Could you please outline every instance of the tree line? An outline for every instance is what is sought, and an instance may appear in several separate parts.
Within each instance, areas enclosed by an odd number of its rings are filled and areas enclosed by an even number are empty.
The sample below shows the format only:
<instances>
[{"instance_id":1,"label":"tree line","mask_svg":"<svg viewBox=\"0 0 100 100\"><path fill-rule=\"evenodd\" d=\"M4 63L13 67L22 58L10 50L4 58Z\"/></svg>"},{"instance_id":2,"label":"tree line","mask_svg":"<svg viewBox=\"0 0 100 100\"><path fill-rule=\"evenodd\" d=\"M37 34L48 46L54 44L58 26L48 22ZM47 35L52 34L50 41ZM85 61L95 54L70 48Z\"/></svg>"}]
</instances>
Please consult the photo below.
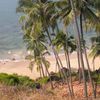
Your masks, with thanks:
<instances>
[{"instance_id":1,"label":"tree line","mask_svg":"<svg viewBox=\"0 0 100 100\"><path fill-rule=\"evenodd\" d=\"M30 52L31 54L30 61L31 59L30 68L32 70L35 63L37 65L37 69L42 77L45 77L45 70L48 75L50 78L50 74L48 69L50 66L50 64L48 60L47 62L46 55L50 54L50 50L52 50L54 54L56 61L57 67L59 70L61 77L62 75L64 76L62 80L63 81L67 82L70 95L73 98L74 94L72 82L72 78L71 74L72 70L70 55L73 51L77 52L78 65L79 71L79 82L81 82L81 76L83 77L84 89L84 96L88 98L87 85L87 84L85 72L85 67L87 67L88 71L89 80L91 84L92 88L92 92L95 99L97 97L96 96L94 84L91 76L91 72L87 51L87 42L84 37L85 33L91 29L95 31L96 32L96 36L91 38L91 42L92 42L90 49L91 49L90 56L93 57L93 61L94 61L96 57L100 56L100 1L98 0L19 0L17 9L16 10L17 12L22 14L19 21L22 27L23 32L24 34L23 38L27 48ZM63 64L59 56L60 51L63 51L65 56L66 62L66 67L67 65L69 77L66 74L63 70L60 70L63 68ZM68 28L72 23L74 26L74 33L69 33ZM83 56L85 56L86 66L84 60L83 61ZM51 86L53 89L53 85L51 80Z\"/></svg>"}]
</instances>

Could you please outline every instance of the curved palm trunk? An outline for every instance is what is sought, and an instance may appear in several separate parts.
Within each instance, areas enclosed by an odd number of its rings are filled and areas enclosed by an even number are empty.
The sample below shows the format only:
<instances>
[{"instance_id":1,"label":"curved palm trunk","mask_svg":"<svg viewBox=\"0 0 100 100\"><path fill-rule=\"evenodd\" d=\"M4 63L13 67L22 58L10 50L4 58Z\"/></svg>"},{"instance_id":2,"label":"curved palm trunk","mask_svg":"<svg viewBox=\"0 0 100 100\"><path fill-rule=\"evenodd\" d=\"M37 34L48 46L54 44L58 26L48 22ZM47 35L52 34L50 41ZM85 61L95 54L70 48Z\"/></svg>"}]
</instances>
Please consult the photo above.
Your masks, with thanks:
<instances>
[{"instance_id":1,"label":"curved palm trunk","mask_svg":"<svg viewBox=\"0 0 100 100\"><path fill-rule=\"evenodd\" d=\"M94 57L92 61L93 63L93 71L95 71L95 61Z\"/></svg>"},{"instance_id":2,"label":"curved palm trunk","mask_svg":"<svg viewBox=\"0 0 100 100\"><path fill-rule=\"evenodd\" d=\"M57 53L52 43L52 41L49 33L47 29L46 29L49 40L52 46L52 49L54 53L55 57L56 60L58 65L59 71L61 70L62 67L63 69L63 65L60 59L60 58ZM67 82L69 91L70 96L72 97L72 90L71 90L68 78L63 70L61 71L63 72L61 72L65 78ZM61 69L60 66L60 65L61 65ZM60 64L58 63L60 62Z\"/></svg>"},{"instance_id":3,"label":"curved palm trunk","mask_svg":"<svg viewBox=\"0 0 100 100\"><path fill-rule=\"evenodd\" d=\"M69 70L70 82L70 86L73 97L74 95L74 94L72 82L72 81L71 68L70 62L69 53L67 49L63 49L65 50L65 56L67 64Z\"/></svg>"},{"instance_id":4,"label":"curved palm trunk","mask_svg":"<svg viewBox=\"0 0 100 100\"><path fill-rule=\"evenodd\" d=\"M77 48L77 53L78 65L78 71L79 83L81 83L81 70L80 63L79 52Z\"/></svg>"},{"instance_id":5,"label":"curved palm trunk","mask_svg":"<svg viewBox=\"0 0 100 100\"><path fill-rule=\"evenodd\" d=\"M42 77L42 73L41 68L39 65L40 73L40 77Z\"/></svg>"},{"instance_id":6,"label":"curved palm trunk","mask_svg":"<svg viewBox=\"0 0 100 100\"><path fill-rule=\"evenodd\" d=\"M62 74L60 66L57 58L55 54L55 57L58 68L60 76L61 79L63 77Z\"/></svg>"},{"instance_id":7,"label":"curved palm trunk","mask_svg":"<svg viewBox=\"0 0 100 100\"><path fill-rule=\"evenodd\" d=\"M45 68L50 79L51 86L52 90L54 88L53 85L50 75L49 71L48 70L46 66Z\"/></svg>"},{"instance_id":8,"label":"curved palm trunk","mask_svg":"<svg viewBox=\"0 0 100 100\"><path fill-rule=\"evenodd\" d=\"M49 71L48 70L46 66L45 68L46 70L50 79L51 86L52 90L54 88L53 85L50 75Z\"/></svg>"},{"instance_id":9,"label":"curved palm trunk","mask_svg":"<svg viewBox=\"0 0 100 100\"><path fill-rule=\"evenodd\" d=\"M88 59L87 54L87 53L84 41L83 33L83 29L82 24L83 26L82 19L82 12L80 15L80 25L81 35L82 43L84 51L85 58L88 69L88 72L89 78L92 88L94 98L96 98L96 94L95 91L94 86L91 75L91 71Z\"/></svg>"},{"instance_id":10,"label":"curved palm trunk","mask_svg":"<svg viewBox=\"0 0 100 100\"><path fill-rule=\"evenodd\" d=\"M85 71L84 66L84 64L83 59L81 47L81 39L79 29L77 20L76 13L74 6L73 0L70 0L71 6L73 11L75 23L77 25L75 25L77 33L77 39L79 51L80 56L80 60L82 68L82 72L84 84L84 95L87 99L88 96L87 89L86 79L84 69Z\"/></svg>"},{"instance_id":11,"label":"curved palm trunk","mask_svg":"<svg viewBox=\"0 0 100 100\"><path fill-rule=\"evenodd\" d=\"M44 64L45 68L45 70L46 70L48 75L50 79L51 88L53 89L54 88L53 85L50 75L50 73L49 72L46 64L43 57L41 56L43 64Z\"/></svg>"},{"instance_id":12,"label":"curved palm trunk","mask_svg":"<svg viewBox=\"0 0 100 100\"><path fill-rule=\"evenodd\" d=\"M45 77L44 70L42 64L40 65L41 69L40 67L41 71L41 77L43 74L43 77Z\"/></svg>"},{"instance_id":13,"label":"curved palm trunk","mask_svg":"<svg viewBox=\"0 0 100 100\"><path fill-rule=\"evenodd\" d=\"M59 56L55 49L53 44L52 43L51 37L47 29L46 30L47 34L51 45L52 47L53 52L55 56L56 62L57 62L59 71L61 70L62 67L63 69L63 65ZM61 72L66 79L66 77L65 72L62 70L62 72Z\"/></svg>"}]
</instances>

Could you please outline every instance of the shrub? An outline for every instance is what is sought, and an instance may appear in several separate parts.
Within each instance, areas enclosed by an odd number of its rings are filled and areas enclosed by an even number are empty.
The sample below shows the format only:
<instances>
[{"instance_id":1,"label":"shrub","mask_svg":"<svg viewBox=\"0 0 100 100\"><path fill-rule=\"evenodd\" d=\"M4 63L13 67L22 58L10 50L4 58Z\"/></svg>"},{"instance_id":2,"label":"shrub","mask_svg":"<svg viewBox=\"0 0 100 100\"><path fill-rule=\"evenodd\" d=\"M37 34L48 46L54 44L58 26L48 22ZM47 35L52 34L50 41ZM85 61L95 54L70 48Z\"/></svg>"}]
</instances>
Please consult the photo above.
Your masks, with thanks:
<instances>
[{"instance_id":1,"label":"shrub","mask_svg":"<svg viewBox=\"0 0 100 100\"><path fill-rule=\"evenodd\" d=\"M98 84L100 84L100 69L98 70L97 70L93 72L92 71L92 75L93 81L97 83Z\"/></svg>"},{"instance_id":2,"label":"shrub","mask_svg":"<svg viewBox=\"0 0 100 100\"><path fill-rule=\"evenodd\" d=\"M42 84L40 85L45 84L49 82L49 77L43 77L45 78L40 78L36 80L36 82Z\"/></svg>"},{"instance_id":3,"label":"shrub","mask_svg":"<svg viewBox=\"0 0 100 100\"><path fill-rule=\"evenodd\" d=\"M59 81L61 79L57 73L51 72L50 75L51 80L54 81ZM49 80L50 82L50 79Z\"/></svg>"},{"instance_id":4,"label":"shrub","mask_svg":"<svg viewBox=\"0 0 100 100\"><path fill-rule=\"evenodd\" d=\"M0 82L7 85L18 85L19 84L19 80L18 77L14 76L15 75L10 75L3 73L1 73L0 76Z\"/></svg>"},{"instance_id":5,"label":"shrub","mask_svg":"<svg viewBox=\"0 0 100 100\"><path fill-rule=\"evenodd\" d=\"M26 76L20 76L16 74L9 75L4 73L1 73L0 76L0 83L2 83L6 85L17 86L27 87L34 88L36 87L36 83L34 82L35 81Z\"/></svg>"}]
</instances>

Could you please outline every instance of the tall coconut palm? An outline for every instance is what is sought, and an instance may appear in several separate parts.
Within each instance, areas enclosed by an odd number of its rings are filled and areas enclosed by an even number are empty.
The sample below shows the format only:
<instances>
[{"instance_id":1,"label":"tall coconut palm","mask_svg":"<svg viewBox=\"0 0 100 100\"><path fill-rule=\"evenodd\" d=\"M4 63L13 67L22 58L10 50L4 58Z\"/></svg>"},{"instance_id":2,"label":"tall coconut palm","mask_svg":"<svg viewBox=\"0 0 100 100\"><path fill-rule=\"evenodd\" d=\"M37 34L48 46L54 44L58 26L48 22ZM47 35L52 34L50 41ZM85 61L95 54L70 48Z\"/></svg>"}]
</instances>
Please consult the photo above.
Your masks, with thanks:
<instances>
[{"instance_id":1,"label":"tall coconut palm","mask_svg":"<svg viewBox=\"0 0 100 100\"><path fill-rule=\"evenodd\" d=\"M68 83L69 91L70 91L70 95L73 95L74 93L73 94L72 79L71 79L71 87L69 87L69 82L68 82L68 78L66 76L64 72L62 72L64 75L66 77L67 83ZM52 44L52 49L53 49L56 58L58 58L58 60L60 63L62 68L63 67L62 63L56 51L54 45ZM52 43L52 41L49 32L47 31L48 37L49 37L50 43ZM68 65L70 70L70 76L71 76L71 68L70 68L70 64L68 63L69 65ZM45 24L47 24L49 26L48 21L47 20ZM57 35L59 33L59 31L57 31ZM53 17L55 17L55 14L53 14L54 16ZM66 56L68 59L69 60L68 56ZM53 18L53 22L55 18ZM52 17L50 19L52 19ZM69 55L67 54L67 55ZM56 16L57 17L57 16ZM46 19L46 18L45 18ZM66 40L65 40L66 41ZM66 50L67 51L67 50ZM68 53L68 52L67 52ZM69 61L68 61L69 62Z\"/></svg>"},{"instance_id":2,"label":"tall coconut palm","mask_svg":"<svg viewBox=\"0 0 100 100\"><path fill-rule=\"evenodd\" d=\"M33 23L32 24L33 20L35 21L36 20L40 20L42 24L43 29L44 27L44 32L46 32L50 41L50 44L52 44L51 40L52 41L50 38L51 38L49 28L52 27L53 27L51 23L49 21L48 23L48 18L49 20L51 16L51 13L52 12L47 12L46 9L47 8L45 3L41 1L37 1L37 3L33 3L33 6L29 8L28 6L28 8L22 7L20 8L23 9L24 13L28 14L29 15L31 20L30 21L30 22L28 20L29 25L31 23L32 25ZM56 56L57 54L55 50ZM34 16L34 17L31 16L35 15ZM48 13L49 13L50 13L49 15Z\"/></svg>"},{"instance_id":3,"label":"tall coconut palm","mask_svg":"<svg viewBox=\"0 0 100 100\"><path fill-rule=\"evenodd\" d=\"M31 55L34 57L30 60L33 60L30 65L32 66L30 66L31 70L33 66L32 67L33 63L36 63L38 71L39 69L43 72L42 73L44 77L44 72L43 67L41 63L42 63L40 58L40 54L42 53L46 53L44 52L48 49L47 48L45 45L45 40L46 42L45 37L43 34L38 34L38 36L36 35L34 35L34 32L32 35L28 33L25 33L24 38L24 40L26 44L28 50L31 51Z\"/></svg>"},{"instance_id":4,"label":"tall coconut palm","mask_svg":"<svg viewBox=\"0 0 100 100\"><path fill-rule=\"evenodd\" d=\"M35 28L36 30L37 23L38 21L41 22L42 26L43 30L44 28L43 32L45 33L46 32L49 39L50 43L52 46L53 51L55 55L55 57L59 67L63 67L62 63L58 55L58 54L55 49L52 43L52 39L51 38L49 29L52 28L52 24L48 22L48 19L50 19L51 13L50 11L49 15L46 11L45 13L46 9L43 9L46 7L44 3L44 2L39 1L38 3L33 3L33 7L32 5L29 9L29 7L27 8L23 7L23 11L25 15L26 13L26 18L29 17L28 20L27 19L25 23L24 21L25 26L24 24L24 29L28 28L27 29L28 31L31 30L30 33L31 35L31 31L32 33ZM63 72L62 72L63 74L65 73Z\"/></svg>"},{"instance_id":5,"label":"tall coconut palm","mask_svg":"<svg viewBox=\"0 0 100 100\"><path fill-rule=\"evenodd\" d=\"M98 20L99 21L98 17L96 15L91 8L91 6L90 1L88 1L80 0L80 4L78 0L77 0L74 5L76 6L74 6L76 11L77 16L80 16L80 30L81 30L80 34L81 32L80 36L82 40L82 43L84 50L86 60L88 69L89 78L93 88L93 84L90 72L90 68L89 63L87 56L86 48L84 43L83 40L84 42L83 33L83 27L82 24L83 24L82 21L84 16L85 20L89 20L87 21L90 22L92 24L97 24L94 22ZM95 98L94 88L93 89L93 94Z\"/></svg>"},{"instance_id":6,"label":"tall coconut palm","mask_svg":"<svg viewBox=\"0 0 100 100\"><path fill-rule=\"evenodd\" d=\"M95 26L97 24L95 22L98 20L99 21L98 15L97 17L96 14L92 9L93 9L93 5L91 9L91 3L89 1L85 1L81 0L81 1L80 5L79 3L75 4L77 5L76 9L77 7L77 11L81 12L79 13L80 19L80 30L82 42L83 47L86 61L88 69L88 71L90 82L92 86L93 90L93 94L95 98L94 87L93 82L91 77L90 68L89 61L88 60L87 53L84 41L84 36L83 32L84 34L83 29L83 19L86 20L90 21L89 22ZM85 20L85 25L86 23L86 22Z\"/></svg>"},{"instance_id":7,"label":"tall coconut palm","mask_svg":"<svg viewBox=\"0 0 100 100\"><path fill-rule=\"evenodd\" d=\"M77 41L79 49L80 58L82 69L83 78L84 84L84 94L87 99L88 94L87 96L87 90L86 79L84 69L84 64L82 56L81 43L81 38L79 29L77 19L76 11L73 0L70 0L70 2L73 12L75 22L75 26L77 34Z\"/></svg>"},{"instance_id":8,"label":"tall coconut palm","mask_svg":"<svg viewBox=\"0 0 100 100\"><path fill-rule=\"evenodd\" d=\"M36 63L37 67L37 69L41 72L42 72L44 78L45 74L44 76L44 70L45 68L49 76L50 77L49 71L48 70L49 66L48 67L47 64L47 61L42 59L43 56L45 56L43 55L47 53L47 48L45 44L46 41L45 36L43 33L41 25L38 20L36 23L35 21L35 25L33 29L32 27L32 29L28 27L24 28L24 34L25 32L24 38L25 44L26 42L27 49L31 51L31 55L33 55L34 60L33 58L31 62L30 66L31 64L30 68L32 69L33 67L33 63ZM53 89L53 85L51 79L51 77L50 79L51 86ZM27 32L27 28L29 28L28 30ZM45 67L43 68L43 67L44 64L44 66ZM46 64L45 64L43 63L46 63ZM48 64L49 65L51 64Z\"/></svg>"},{"instance_id":9,"label":"tall coconut palm","mask_svg":"<svg viewBox=\"0 0 100 100\"><path fill-rule=\"evenodd\" d=\"M72 11L72 9L69 3L69 0L68 1L64 0L60 1L58 1L53 4L55 5L57 9L59 9L57 13L52 17L52 19L55 18L59 18L59 21L60 19L62 24L63 22L64 31L66 34L66 30L67 28L70 24L71 23L73 22ZM78 66L80 70L80 61L78 49L77 50ZM81 79L80 75L81 77L81 72L79 69L79 83ZM66 5L67 5L67 6L66 7ZM68 34L67 33L67 35L68 35ZM78 48L78 47L77 46L77 48Z\"/></svg>"},{"instance_id":10,"label":"tall coconut palm","mask_svg":"<svg viewBox=\"0 0 100 100\"><path fill-rule=\"evenodd\" d=\"M80 27L81 31L81 37L83 42L82 43L84 51L86 61L88 69L88 73L90 82L92 86L93 92L93 96L96 97L95 93L94 86L91 75L91 71L88 58L86 49L85 44L83 40L84 40L83 34L82 21L82 15L80 15L80 25L81 29Z\"/></svg>"},{"instance_id":11,"label":"tall coconut palm","mask_svg":"<svg viewBox=\"0 0 100 100\"><path fill-rule=\"evenodd\" d=\"M73 90L72 81L71 71L71 67L69 55L69 49L71 53L72 52L76 49L76 46L75 41L73 36L67 37L66 34L62 33L64 32L59 32L56 37L53 41L54 45L59 49L63 48L65 55L67 66L69 70L70 82L72 93L74 94Z\"/></svg>"}]
</instances>

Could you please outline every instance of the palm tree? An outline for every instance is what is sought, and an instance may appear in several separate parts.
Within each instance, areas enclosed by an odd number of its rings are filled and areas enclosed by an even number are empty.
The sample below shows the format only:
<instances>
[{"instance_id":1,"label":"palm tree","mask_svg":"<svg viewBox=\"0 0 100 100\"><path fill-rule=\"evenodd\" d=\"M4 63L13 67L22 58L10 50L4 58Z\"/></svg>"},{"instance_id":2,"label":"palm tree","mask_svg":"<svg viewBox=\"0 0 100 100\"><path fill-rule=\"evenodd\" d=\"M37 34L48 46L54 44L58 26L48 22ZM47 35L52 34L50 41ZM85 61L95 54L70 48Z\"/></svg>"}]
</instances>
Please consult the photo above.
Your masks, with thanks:
<instances>
[{"instance_id":1,"label":"palm tree","mask_svg":"<svg viewBox=\"0 0 100 100\"><path fill-rule=\"evenodd\" d=\"M93 63L95 59L95 58L100 56L100 36L96 37L93 37L91 38L92 44L91 50L89 56L92 57L93 57Z\"/></svg>"},{"instance_id":2,"label":"palm tree","mask_svg":"<svg viewBox=\"0 0 100 100\"><path fill-rule=\"evenodd\" d=\"M52 39L51 38L49 29L53 27L51 23L48 22L48 19L50 19L51 13L50 11L49 14L46 12L44 11L46 11L45 7L46 7L44 3L39 1L38 3L33 3L33 6L27 8L23 7L22 13L23 11L26 15L26 19L28 16L28 20L27 18L26 22L23 23L24 25L25 32L27 28L27 31L30 31L30 35L33 31L34 30L38 28L35 27L39 26L37 24L37 22L41 22L42 26L42 29L44 29L43 32L45 33L46 32L51 45L54 53L55 55L56 60L59 67L59 68L64 66L62 64L62 63L58 55L58 54L55 49L52 43ZM64 71L63 73L62 71L63 75L65 75ZM37 29L39 30L39 28ZM37 35L36 33L35 35Z\"/></svg>"},{"instance_id":3,"label":"palm tree","mask_svg":"<svg viewBox=\"0 0 100 100\"><path fill-rule=\"evenodd\" d=\"M85 21L86 23L88 19L88 22L94 25L95 25L95 23L97 28L97 24L95 22L100 19L98 19L98 18L91 8L91 6L90 1L87 1L81 0L79 4L79 1L77 0L75 4L74 3L75 7L74 5L76 12L77 16L80 16L80 32L81 30L80 34L81 32L80 36L82 40L83 50L84 48L85 58L87 63L89 78L92 86L93 88L93 84L90 71L89 61L88 61L86 49L84 41L83 32L83 27L82 24L83 26L82 20L83 22L83 16L86 21ZM95 98L94 88L93 89L93 94Z\"/></svg>"},{"instance_id":4,"label":"palm tree","mask_svg":"<svg viewBox=\"0 0 100 100\"><path fill-rule=\"evenodd\" d=\"M56 60L59 60L57 61L58 64L60 62L62 68L63 68L63 66L61 61L60 58L59 58L58 53L56 52L56 50L52 42L52 40L49 32L48 29L46 29L47 34L51 44L51 43L52 49L55 55ZM70 91L70 96L73 96L74 93L73 94L72 79L71 79L71 87L69 86L68 78L66 76L65 72L62 72L66 79L67 80L68 86L69 87L69 91ZM68 65L70 70L70 77L71 77L71 68L70 68L70 64ZM48 25L49 26L49 24L48 21L46 21L45 25ZM69 56L67 56L69 61ZM53 18L53 22L55 18ZM59 31L57 31L57 35ZM52 19L52 17L50 19ZM50 26L53 27L50 25ZM67 54L67 55L69 55ZM58 61L60 61L58 62ZM55 16L54 16L55 17ZM46 19L46 18L45 18ZM66 41L66 40L65 40ZM64 49L65 50L65 49ZM67 50L66 50L67 51ZM68 53L68 52L67 53ZM58 66L59 66L59 65ZM60 68L60 67L59 67ZM63 70L62 70L63 71Z\"/></svg>"},{"instance_id":5,"label":"palm tree","mask_svg":"<svg viewBox=\"0 0 100 100\"><path fill-rule=\"evenodd\" d=\"M34 27L36 27L31 29L33 30L29 29L28 30L27 32L27 28L29 27L25 28L24 29L25 35L24 36L24 40L26 44L27 48L27 49L31 51L31 55L33 55L34 60L33 58L30 64L30 68L33 69L33 62L35 65L35 62L37 66L37 70L41 72L40 73L42 72L44 78L45 74L44 76L44 71L43 64L45 68L50 78L50 76L48 69L50 67L49 64L50 66L49 61L47 65L47 61L45 60L43 60L43 58L44 54L48 53L47 48L45 44L46 40L45 35L43 33L41 25L37 20L37 24L36 22ZM51 79L51 77L50 79L51 86L53 89L53 85Z\"/></svg>"},{"instance_id":6,"label":"palm tree","mask_svg":"<svg viewBox=\"0 0 100 100\"><path fill-rule=\"evenodd\" d=\"M56 18L60 18L58 19L62 21L60 22L63 23L64 31L66 34L66 26L67 28L70 24L71 23L73 22L72 12L71 9L72 9L69 3L69 0L68 1L64 0L60 1L55 2L55 5L57 9L59 9L56 14L52 17L52 19ZM77 48L77 56L78 60L79 74L79 83L81 79L80 75L81 77L80 67L80 63L79 59L80 61L79 57L79 53ZM67 6L66 7L66 5L67 5ZM68 35L68 34L67 33L67 35Z\"/></svg>"},{"instance_id":7,"label":"palm tree","mask_svg":"<svg viewBox=\"0 0 100 100\"><path fill-rule=\"evenodd\" d=\"M42 63L40 58L40 54L42 53L46 53L44 52L47 51L47 47L45 45L45 40L46 42L44 34L38 34L38 36L36 35L35 37L34 32L31 36L29 33L26 33L24 36L24 41L26 44L28 50L31 51L31 55L33 56L32 59L29 60L32 60L31 64L29 65L31 65L30 68L33 69L31 67L34 67L32 66L34 62L35 64L36 62L37 68L39 71L41 70L44 77L44 72L43 67L41 63Z\"/></svg>"},{"instance_id":8,"label":"palm tree","mask_svg":"<svg viewBox=\"0 0 100 100\"><path fill-rule=\"evenodd\" d=\"M85 76L84 69L84 64L82 51L82 47L83 47L87 64L90 81L92 82L90 72L89 64L88 60L87 55L85 44L83 41L84 41L83 33L83 18L85 22L85 24L89 23L92 25L90 26L95 26L96 30L97 31L99 32L100 28L99 30L100 24L98 23L99 24L95 24L95 19L98 20L98 16L92 11L94 9L91 9L92 6L96 8L97 2L97 0L96 1L95 5L93 5L94 0L67 0L69 1L64 0L60 1L38 0L20 0L19 3L19 5L17 11L18 11L25 14L21 17L23 25L22 26L23 31L24 29L24 33L27 33L34 38L35 37L38 37L38 35L41 33L46 34L48 39L49 39L49 45L51 45L51 47L54 53L55 57L59 70L63 67L63 65L53 43L52 44L52 39L51 35L52 33L57 34L59 33L58 21L61 20L61 22L65 25L63 26L68 26L72 21L73 20L72 17L73 17L72 14L74 15L75 25L77 33L77 39L76 37L77 43L77 51L79 63L79 68L82 67L82 72L84 83L85 95L87 98L87 89ZM66 46L64 48L66 55L66 60L68 61L68 65L70 68L70 61L69 57L68 44L62 44ZM39 66L45 65L43 66L47 65L41 61L43 61L43 59L40 55L43 55L41 51L41 50L36 49L41 53L39 53L40 61L38 61L43 63ZM77 19L79 15L80 17L80 26L79 28L78 23ZM49 74L47 68L46 70L49 76ZM68 78L65 79L67 79L67 83L69 83L68 80ZM71 67L70 69L70 75L71 73ZM65 74L63 71L62 73L65 75ZM38 44L37 41L36 44ZM63 42L62 40L61 43ZM69 90L70 92L70 87ZM82 45L81 43L82 41ZM39 68L41 68L40 66ZM98 10L99 12L99 9ZM34 33L34 36L33 35Z\"/></svg>"},{"instance_id":9,"label":"palm tree","mask_svg":"<svg viewBox=\"0 0 100 100\"><path fill-rule=\"evenodd\" d=\"M82 68L83 79L84 83L84 94L87 99L88 94L87 96L87 90L86 79L84 69L84 64L82 55L81 44L81 38L79 29L78 25L76 12L73 0L70 0L70 2L72 9L74 17L75 22L75 26L77 34L77 40L78 46L80 57L81 64Z\"/></svg>"},{"instance_id":10,"label":"palm tree","mask_svg":"<svg viewBox=\"0 0 100 100\"><path fill-rule=\"evenodd\" d=\"M86 48L84 40L84 35L83 32L84 34L83 29L83 18L86 25L87 20L86 22L87 19L92 25L93 23L94 27L96 25L97 28L97 23L94 23L98 20L99 20L98 16L96 16L95 12L93 12L92 8L93 10L93 5L91 10L91 3L88 1L81 1L81 4L78 3L76 8L78 9L76 10L80 12L80 16L79 14L80 18L80 30L82 42L84 52L87 65L88 69L88 71L90 82L92 86L93 90L93 94L95 98L96 96L95 95L93 82L91 76L90 67L88 59L87 54Z\"/></svg>"},{"instance_id":11,"label":"palm tree","mask_svg":"<svg viewBox=\"0 0 100 100\"><path fill-rule=\"evenodd\" d=\"M71 54L76 48L76 46L75 41L73 36L67 37L67 35L62 32L59 32L53 41L53 43L56 47L56 48L60 49L63 48L65 55L67 66L69 70L70 82L72 93L73 94L74 94L73 89L72 82L71 69L70 61L69 54L69 49Z\"/></svg>"},{"instance_id":12,"label":"palm tree","mask_svg":"<svg viewBox=\"0 0 100 100\"><path fill-rule=\"evenodd\" d=\"M46 71L50 79L51 87L53 90L53 85L50 74L48 70L48 68L50 65L50 63L44 58L46 57L41 56L43 64L44 64Z\"/></svg>"}]
</instances>

